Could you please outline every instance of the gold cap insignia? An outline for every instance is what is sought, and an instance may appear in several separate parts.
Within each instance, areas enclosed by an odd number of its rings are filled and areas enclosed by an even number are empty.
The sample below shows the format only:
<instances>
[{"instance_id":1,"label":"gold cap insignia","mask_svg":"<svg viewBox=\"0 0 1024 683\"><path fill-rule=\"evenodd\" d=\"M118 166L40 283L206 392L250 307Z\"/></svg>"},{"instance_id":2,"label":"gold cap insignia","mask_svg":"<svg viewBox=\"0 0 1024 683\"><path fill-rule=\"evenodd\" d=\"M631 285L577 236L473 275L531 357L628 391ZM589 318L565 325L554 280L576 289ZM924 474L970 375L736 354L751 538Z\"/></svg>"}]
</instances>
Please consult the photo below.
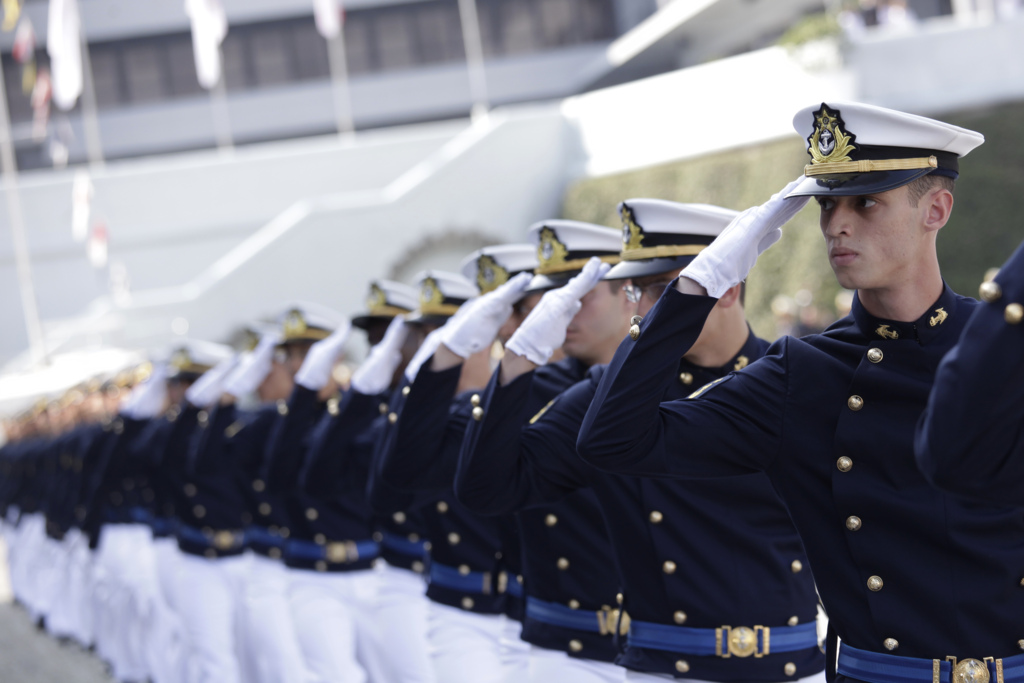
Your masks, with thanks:
<instances>
[{"instance_id":1,"label":"gold cap insignia","mask_svg":"<svg viewBox=\"0 0 1024 683\"><path fill-rule=\"evenodd\" d=\"M421 285L420 298L421 309L433 305L439 305L443 303L444 297L434 278L426 277Z\"/></svg>"},{"instance_id":2,"label":"gold cap insignia","mask_svg":"<svg viewBox=\"0 0 1024 683\"><path fill-rule=\"evenodd\" d=\"M933 327L940 325L948 318L948 313L944 310L945 309L941 307L935 310L936 315L929 319L930 326Z\"/></svg>"},{"instance_id":3,"label":"gold cap insignia","mask_svg":"<svg viewBox=\"0 0 1024 683\"><path fill-rule=\"evenodd\" d=\"M192 365L192 359L187 349L182 348L174 352L170 360L170 366L179 371L179 372Z\"/></svg>"},{"instance_id":4,"label":"gold cap insignia","mask_svg":"<svg viewBox=\"0 0 1024 683\"><path fill-rule=\"evenodd\" d=\"M821 107L814 115L816 124L813 132L808 139L809 145L808 151L811 157L812 164L830 163L851 161L849 154L857 149L853 143L855 136L845 131L843 122L838 111L830 111L823 103Z\"/></svg>"},{"instance_id":5,"label":"gold cap insignia","mask_svg":"<svg viewBox=\"0 0 1024 683\"><path fill-rule=\"evenodd\" d=\"M366 302L366 304L371 314L383 307L387 305L386 296L383 290L375 283L373 283L370 288L370 292Z\"/></svg>"},{"instance_id":6,"label":"gold cap insignia","mask_svg":"<svg viewBox=\"0 0 1024 683\"><path fill-rule=\"evenodd\" d=\"M490 255L482 254L477 261L477 284L482 294L488 293L508 281L509 277L508 271L500 265Z\"/></svg>"},{"instance_id":7,"label":"gold cap insignia","mask_svg":"<svg viewBox=\"0 0 1024 683\"><path fill-rule=\"evenodd\" d=\"M540 230L540 242L538 248L538 260L540 264L539 270L546 270L564 263L568 254L568 250L565 244L558 240L556 233L552 228L545 227Z\"/></svg>"},{"instance_id":8,"label":"gold cap insignia","mask_svg":"<svg viewBox=\"0 0 1024 683\"><path fill-rule=\"evenodd\" d=\"M251 329L245 329L242 333L242 340L241 344L244 351L253 351L257 347L260 340L260 337L258 333Z\"/></svg>"},{"instance_id":9,"label":"gold cap insignia","mask_svg":"<svg viewBox=\"0 0 1024 683\"><path fill-rule=\"evenodd\" d=\"M889 325L883 324L878 327L874 332L883 338L895 340L899 338L898 331L889 329Z\"/></svg>"},{"instance_id":10,"label":"gold cap insignia","mask_svg":"<svg viewBox=\"0 0 1024 683\"><path fill-rule=\"evenodd\" d=\"M307 331L308 325L302 313L297 309L293 309L286 314L283 323L283 333L285 340L303 335Z\"/></svg>"},{"instance_id":11,"label":"gold cap insignia","mask_svg":"<svg viewBox=\"0 0 1024 683\"><path fill-rule=\"evenodd\" d=\"M644 238L643 230L636 221L633 210L623 202L620 212L623 227L622 229L623 251L629 251L641 248L642 242Z\"/></svg>"}]
</instances>

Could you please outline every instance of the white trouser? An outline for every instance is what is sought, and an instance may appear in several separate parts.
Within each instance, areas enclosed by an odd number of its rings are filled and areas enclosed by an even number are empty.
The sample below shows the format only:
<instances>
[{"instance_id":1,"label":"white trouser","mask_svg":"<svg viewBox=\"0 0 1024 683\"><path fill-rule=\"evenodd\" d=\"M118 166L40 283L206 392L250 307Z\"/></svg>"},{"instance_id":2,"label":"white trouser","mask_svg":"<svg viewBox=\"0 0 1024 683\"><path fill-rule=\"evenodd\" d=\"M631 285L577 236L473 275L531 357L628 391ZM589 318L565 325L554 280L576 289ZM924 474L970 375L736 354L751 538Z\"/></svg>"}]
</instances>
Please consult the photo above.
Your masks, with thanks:
<instances>
[{"instance_id":1,"label":"white trouser","mask_svg":"<svg viewBox=\"0 0 1024 683\"><path fill-rule=\"evenodd\" d=\"M181 552L175 597L186 636L186 643L191 659L189 683L242 683L237 655L236 616L241 599L244 582L245 559L242 555L214 560Z\"/></svg>"},{"instance_id":2,"label":"white trouser","mask_svg":"<svg viewBox=\"0 0 1024 683\"><path fill-rule=\"evenodd\" d=\"M176 581L180 559L174 538L151 538L148 555L153 566L147 574L145 589L139 596L135 604L145 659L153 683L186 683L185 666L188 661L184 627L179 616L172 608L166 594L174 589L166 585L168 581Z\"/></svg>"},{"instance_id":3,"label":"white trouser","mask_svg":"<svg viewBox=\"0 0 1024 683\"><path fill-rule=\"evenodd\" d=\"M67 604L65 574L67 566L67 556L63 542L46 536L44 531L37 563L33 570L36 576L38 593L36 607L39 616L45 617L47 631L54 636L67 636L67 610L62 607ZM54 630L53 625L55 621L59 630Z\"/></svg>"},{"instance_id":4,"label":"white trouser","mask_svg":"<svg viewBox=\"0 0 1024 683\"><path fill-rule=\"evenodd\" d=\"M506 666L502 643L505 630L503 615L478 614L431 602L428 613L428 635L431 647L431 655L437 680L446 683L519 683L525 679L524 657L512 657L513 666Z\"/></svg>"},{"instance_id":5,"label":"white trouser","mask_svg":"<svg viewBox=\"0 0 1024 683\"><path fill-rule=\"evenodd\" d=\"M513 681L522 681L527 679L530 659L530 654L532 646L521 639L522 627L522 622L502 614L503 631L501 639L502 667L506 674L506 680Z\"/></svg>"},{"instance_id":6,"label":"white trouser","mask_svg":"<svg viewBox=\"0 0 1024 683\"><path fill-rule=\"evenodd\" d=\"M528 681L532 683L547 683L551 682L568 683L621 683L625 680L625 669L612 663L585 659L572 658L563 652L532 646L529 653Z\"/></svg>"},{"instance_id":7,"label":"white trouser","mask_svg":"<svg viewBox=\"0 0 1024 683\"><path fill-rule=\"evenodd\" d=\"M75 535L78 531L71 528L60 542L49 539L54 548L52 556L54 561L50 574L47 591L51 594L46 609L46 628L49 633L57 637L71 637L77 633L77 604L75 598L75 588L72 578L75 573L74 561L75 547Z\"/></svg>"},{"instance_id":8,"label":"white trouser","mask_svg":"<svg viewBox=\"0 0 1024 683\"><path fill-rule=\"evenodd\" d=\"M432 683L436 680L448 682L435 677L428 646L428 607L430 602L425 595L425 582L422 576L408 570L390 566L383 560L377 560L376 569L381 581L376 606L377 621L391 644L388 663L391 674L386 680L390 683Z\"/></svg>"},{"instance_id":9,"label":"white trouser","mask_svg":"<svg viewBox=\"0 0 1024 683\"><path fill-rule=\"evenodd\" d=\"M81 646L87 647L93 643L92 577L94 557L89 547L89 537L84 533L73 527L64 538L68 548L67 599L71 615L70 619L71 635Z\"/></svg>"},{"instance_id":10,"label":"white trouser","mask_svg":"<svg viewBox=\"0 0 1024 683\"><path fill-rule=\"evenodd\" d=\"M305 683L310 680L303 655L299 645L290 609L288 593L289 573L282 563L259 554L249 552L240 634L243 668L254 683Z\"/></svg>"},{"instance_id":11,"label":"white trouser","mask_svg":"<svg viewBox=\"0 0 1024 683\"><path fill-rule=\"evenodd\" d=\"M13 594L25 607L34 618L40 617L38 593L39 575L37 571L41 561L40 553L45 537L45 520L40 513L26 513L21 516L17 530L16 541L12 544L11 553L12 558L11 577Z\"/></svg>"},{"instance_id":12,"label":"white trouser","mask_svg":"<svg viewBox=\"0 0 1024 683\"><path fill-rule=\"evenodd\" d=\"M392 681L386 661L395 649L384 645L385 635L374 615L380 581L379 575L370 569L350 572L324 573L299 569L290 569L289 603L300 646L314 683L359 683Z\"/></svg>"},{"instance_id":13,"label":"white trouser","mask_svg":"<svg viewBox=\"0 0 1024 683\"><path fill-rule=\"evenodd\" d=\"M667 680L679 680L669 674L657 674L643 673L630 670L625 670L625 681L628 683L656 683ZM794 679L794 683L825 683L825 677L824 670L814 675L798 679ZM709 683L696 679L686 679L688 683Z\"/></svg>"},{"instance_id":14,"label":"white trouser","mask_svg":"<svg viewBox=\"0 0 1024 683\"><path fill-rule=\"evenodd\" d=\"M124 680L143 680L149 676L139 618L145 596L155 576L155 565L150 548L151 533L147 526L136 524L107 525L102 528L95 564L94 604L96 645L98 654L110 663L115 677Z\"/></svg>"}]
</instances>

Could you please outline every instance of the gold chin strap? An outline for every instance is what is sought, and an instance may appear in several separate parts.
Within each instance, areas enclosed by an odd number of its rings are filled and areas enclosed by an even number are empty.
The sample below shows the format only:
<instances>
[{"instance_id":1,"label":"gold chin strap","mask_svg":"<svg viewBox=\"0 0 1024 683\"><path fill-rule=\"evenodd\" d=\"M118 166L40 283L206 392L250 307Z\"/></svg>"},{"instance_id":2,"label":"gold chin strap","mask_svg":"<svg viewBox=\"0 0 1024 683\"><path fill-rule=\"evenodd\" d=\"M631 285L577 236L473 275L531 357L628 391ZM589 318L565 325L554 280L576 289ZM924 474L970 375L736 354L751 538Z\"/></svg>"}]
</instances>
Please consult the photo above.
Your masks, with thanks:
<instances>
[{"instance_id":1,"label":"gold chin strap","mask_svg":"<svg viewBox=\"0 0 1024 683\"><path fill-rule=\"evenodd\" d=\"M929 168L937 168L938 164L935 155L925 158L917 158L882 160L869 160L834 162L829 162L805 165L804 175L810 177L825 175L863 173L878 171L888 171L909 170Z\"/></svg>"},{"instance_id":2,"label":"gold chin strap","mask_svg":"<svg viewBox=\"0 0 1024 683\"><path fill-rule=\"evenodd\" d=\"M687 256L696 255L706 248L706 245L660 245L658 246L637 248L623 251L620 258L624 261L630 261L679 256Z\"/></svg>"},{"instance_id":3,"label":"gold chin strap","mask_svg":"<svg viewBox=\"0 0 1024 683\"><path fill-rule=\"evenodd\" d=\"M579 270L583 268L589 260L589 258L584 259L575 259L561 262L556 265L546 266L541 266L535 269L534 273L538 275L543 275L574 270ZM616 254L607 256L599 257L602 262L613 264L617 264L620 260L620 256Z\"/></svg>"}]
</instances>

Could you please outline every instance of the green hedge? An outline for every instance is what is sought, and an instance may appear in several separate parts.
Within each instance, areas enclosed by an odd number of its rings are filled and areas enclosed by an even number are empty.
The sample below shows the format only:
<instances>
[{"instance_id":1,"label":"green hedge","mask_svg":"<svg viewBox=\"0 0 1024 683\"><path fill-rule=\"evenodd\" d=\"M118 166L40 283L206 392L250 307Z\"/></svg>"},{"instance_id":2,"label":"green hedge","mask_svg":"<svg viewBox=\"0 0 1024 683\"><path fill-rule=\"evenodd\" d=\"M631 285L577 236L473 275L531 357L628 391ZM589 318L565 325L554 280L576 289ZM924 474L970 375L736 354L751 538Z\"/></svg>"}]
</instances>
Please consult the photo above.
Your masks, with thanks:
<instances>
[{"instance_id":1,"label":"green hedge","mask_svg":"<svg viewBox=\"0 0 1024 683\"><path fill-rule=\"evenodd\" d=\"M943 120L983 132L988 142L962 160L953 217L939 236L939 256L946 281L957 291L974 297L985 270L1001 264L1024 238L1024 219L1015 201L1024 194L1024 125L1024 102L941 116ZM618 227L617 202L633 197L652 197L684 202L709 203L740 210L762 202L799 174L807 159L802 142L795 136L782 140L611 176L582 180L567 189L562 212L565 217ZM759 260L748 282L747 305L749 319L758 334L770 339L777 335L770 305L777 293L792 296L800 289L812 291L814 304L833 314L838 287L825 256L824 243L817 224L817 206L812 202L785 227L783 239Z\"/></svg>"}]
</instances>

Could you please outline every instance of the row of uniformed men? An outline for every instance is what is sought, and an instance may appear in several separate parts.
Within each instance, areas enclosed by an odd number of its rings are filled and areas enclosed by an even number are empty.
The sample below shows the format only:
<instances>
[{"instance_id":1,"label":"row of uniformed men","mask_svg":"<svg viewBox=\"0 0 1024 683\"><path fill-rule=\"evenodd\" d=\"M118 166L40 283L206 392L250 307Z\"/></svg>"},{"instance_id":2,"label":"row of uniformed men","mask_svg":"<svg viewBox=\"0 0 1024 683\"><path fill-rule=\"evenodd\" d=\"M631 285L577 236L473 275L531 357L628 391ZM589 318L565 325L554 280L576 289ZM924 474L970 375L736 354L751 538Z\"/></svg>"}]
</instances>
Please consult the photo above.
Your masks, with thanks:
<instances>
[{"instance_id":1,"label":"row of uniformed men","mask_svg":"<svg viewBox=\"0 0 1024 683\"><path fill-rule=\"evenodd\" d=\"M152 631L165 648L167 627L150 627L156 613L177 616L192 680L654 680L662 678L779 681L821 676L825 665L815 626L817 599L807 556L842 644L838 675L874 683L1022 678L1011 652L1021 634L1014 587L1024 564L1010 547L1023 522L1019 510L968 506L932 487L915 465L911 442L938 361L958 337L973 303L935 285L934 235L949 216L957 159L981 142L979 135L920 117L851 104L803 110L794 122L809 138L811 161L803 177L763 205L739 214L715 207L633 199L620 204L623 231L557 220L533 226L530 245L486 248L468 261L482 294L457 275L432 272L422 278L417 312L407 316L409 292L393 282L373 285L370 315L353 321L379 339L345 393L331 400L331 372L350 325L332 326L309 308L285 315L282 338L270 334L235 367L224 361L193 384L172 418L150 419L152 396L140 389L113 423L89 479L85 519L102 510L94 574L128 596L121 645ZM741 284L754 261L810 196L818 196L830 259L842 284L859 290L852 314L822 335L770 345L752 335L744 319ZM286 399L248 411L237 398L264 391L276 368L291 364L296 384ZM32 512L20 477L21 497L4 496L22 512L13 551L17 561ZM893 265L918 268L917 281L894 299ZM137 561L163 529L177 537L177 546L155 540L156 570ZM494 340L504 342L504 355L492 373ZM174 575L154 592L146 577ZM851 391L836 412L830 394ZM163 600L157 610L138 598L155 595ZM948 614L937 608L940 594L952 604ZM426 602L415 571L427 576Z\"/></svg>"}]
</instances>

